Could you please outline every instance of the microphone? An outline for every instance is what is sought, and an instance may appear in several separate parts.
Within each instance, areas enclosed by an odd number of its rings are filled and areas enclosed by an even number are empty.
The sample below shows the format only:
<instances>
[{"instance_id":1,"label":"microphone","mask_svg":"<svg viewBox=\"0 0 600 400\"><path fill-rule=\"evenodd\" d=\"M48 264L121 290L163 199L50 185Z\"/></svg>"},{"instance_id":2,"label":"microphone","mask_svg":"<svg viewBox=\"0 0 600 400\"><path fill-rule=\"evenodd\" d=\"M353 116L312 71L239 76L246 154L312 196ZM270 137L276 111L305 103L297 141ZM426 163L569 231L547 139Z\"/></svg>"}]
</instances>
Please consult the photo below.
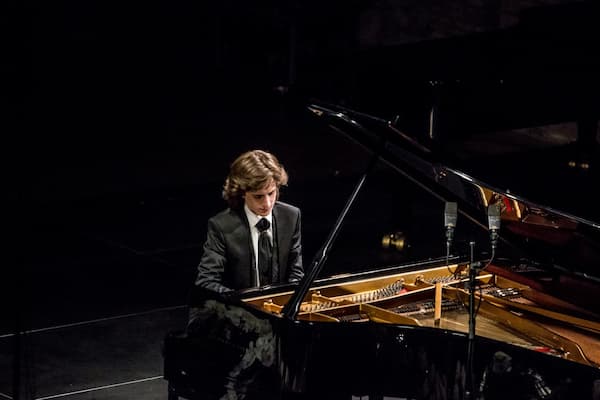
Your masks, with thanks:
<instances>
[{"instance_id":1,"label":"microphone","mask_svg":"<svg viewBox=\"0 0 600 400\"><path fill-rule=\"evenodd\" d=\"M445 205L444 218L444 222L446 229L446 233L447 245L448 249L452 243L454 235L454 228L456 227L457 217L457 202L446 202Z\"/></svg>"},{"instance_id":2,"label":"microphone","mask_svg":"<svg viewBox=\"0 0 600 400\"><path fill-rule=\"evenodd\" d=\"M499 235L498 232L500 228L501 218L500 204L496 203L494 204L490 204L488 208L488 220L491 245L493 251L496 249Z\"/></svg>"}]
</instances>

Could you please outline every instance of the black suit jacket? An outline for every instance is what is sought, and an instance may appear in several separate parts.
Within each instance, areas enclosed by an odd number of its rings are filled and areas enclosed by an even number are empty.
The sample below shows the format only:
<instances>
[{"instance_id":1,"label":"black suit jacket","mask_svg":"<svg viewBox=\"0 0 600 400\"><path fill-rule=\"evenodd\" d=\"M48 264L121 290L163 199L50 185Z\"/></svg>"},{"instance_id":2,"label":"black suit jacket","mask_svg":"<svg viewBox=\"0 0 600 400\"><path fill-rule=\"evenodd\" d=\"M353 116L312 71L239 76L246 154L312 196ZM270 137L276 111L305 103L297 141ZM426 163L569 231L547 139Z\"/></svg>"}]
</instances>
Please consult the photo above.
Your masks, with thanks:
<instances>
[{"instance_id":1,"label":"black suit jacket","mask_svg":"<svg viewBox=\"0 0 600 400\"><path fill-rule=\"evenodd\" d=\"M248 288L256 285L255 261L254 252L251 240L250 227L243 209L237 210L229 208L208 219L207 234L195 284L200 287L220 292ZM302 258L301 235L301 214L299 208L283 202L277 201L273 208L273 235L276 252L274 251L275 258L273 268L273 283L282 283L300 280L304 276Z\"/></svg>"}]
</instances>

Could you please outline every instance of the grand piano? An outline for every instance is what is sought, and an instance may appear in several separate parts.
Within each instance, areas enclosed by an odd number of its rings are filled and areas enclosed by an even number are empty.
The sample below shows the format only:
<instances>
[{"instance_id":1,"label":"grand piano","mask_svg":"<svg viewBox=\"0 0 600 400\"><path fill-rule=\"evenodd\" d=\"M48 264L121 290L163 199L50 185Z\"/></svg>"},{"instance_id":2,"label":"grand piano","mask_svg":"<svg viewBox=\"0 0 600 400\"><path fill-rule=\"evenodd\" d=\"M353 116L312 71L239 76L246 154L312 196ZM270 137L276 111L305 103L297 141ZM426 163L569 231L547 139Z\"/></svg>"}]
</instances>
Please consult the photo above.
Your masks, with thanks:
<instances>
[{"instance_id":1,"label":"grand piano","mask_svg":"<svg viewBox=\"0 0 600 400\"><path fill-rule=\"evenodd\" d=\"M517 154L492 154L498 138L480 122L461 125L461 112L447 100L464 91L465 85L454 80L439 92L439 82L430 85L433 94L426 125L397 116L385 97L369 102L367 89L356 106L312 98L303 103L303 111L320 126L345 137L365 151L369 159L309 266L301 283L248 289L224 296L200 290L192 294L191 306L199 310L200 322L193 331L169 332L164 343L164 376L169 385L169 399L462 399L600 399L600 224L587 198L571 203L559 183L558 167L546 171L557 179L545 194L535 176L538 163L521 170ZM404 187L403 196L421 195L432 200L430 214L439 219L438 234L423 223L420 238L395 230L381 236L380 250L393 256L371 259L369 264L342 274L343 266L332 267L332 252L369 179L383 171L386 175L384 188ZM597 178L597 142L579 152L567 141L550 142L530 136L532 132L564 132L572 122L576 134L570 137L574 143L589 139L589 119L599 121L596 106L584 106L584 116L549 103L553 111L546 121L539 109L527 124L522 114L493 129L502 130L504 143L536 145L555 152L566 149L573 162L561 163L571 181L594 183ZM421 216L404 216L419 225ZM355 246L356 253L369 253L369 249ZM453 121L436 119L445 112ZM478 84L466 82L471 93Z\"/></svg>"}]
</instances>

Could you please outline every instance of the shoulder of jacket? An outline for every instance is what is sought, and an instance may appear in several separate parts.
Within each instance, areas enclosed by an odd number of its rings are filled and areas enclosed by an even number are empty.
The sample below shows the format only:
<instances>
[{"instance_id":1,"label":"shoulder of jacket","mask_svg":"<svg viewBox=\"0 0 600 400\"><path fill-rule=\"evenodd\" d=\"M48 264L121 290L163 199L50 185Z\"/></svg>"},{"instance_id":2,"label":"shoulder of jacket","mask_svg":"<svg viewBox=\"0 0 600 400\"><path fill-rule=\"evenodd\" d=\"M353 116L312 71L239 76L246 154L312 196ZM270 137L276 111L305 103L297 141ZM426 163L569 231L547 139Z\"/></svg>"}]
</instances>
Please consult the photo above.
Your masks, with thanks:
<instances>
[{"instance_id":1,"label":"shoulder of jacket","mask_svg":"<svg viewBox=\"0 0 600 400\"><path fill-rule=\"evenodd\" d=\"M241 213L230 208L228 208L223 210L212 216L209 220L218 223L220 223L233 220L239 220L241 217Z\"/></svg>"},{"instance_id":2,"label":"shoulder of jacket","mask_svg":"<svg viewBox=\"0 0 600 400\"><path fill-rule=\"evenodd\" d=\"M276 205L274 205L280 209L280 210L285 211L296 212L294 213L300 212L300 209L297 207L288 203L280 201L277 201Z\"/></svg>"}]
</instances>

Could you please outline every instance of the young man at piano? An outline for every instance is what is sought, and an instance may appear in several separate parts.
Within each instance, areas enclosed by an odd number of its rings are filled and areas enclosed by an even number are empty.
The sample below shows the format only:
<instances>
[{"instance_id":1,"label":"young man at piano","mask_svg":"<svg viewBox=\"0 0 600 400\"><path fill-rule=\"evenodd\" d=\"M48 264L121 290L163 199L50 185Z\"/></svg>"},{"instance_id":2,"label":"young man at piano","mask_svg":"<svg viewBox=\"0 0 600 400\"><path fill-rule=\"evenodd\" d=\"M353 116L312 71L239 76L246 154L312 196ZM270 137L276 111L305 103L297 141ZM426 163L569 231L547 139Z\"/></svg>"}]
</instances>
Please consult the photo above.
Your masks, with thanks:
<instances>
[{"instance_id":1,"label":"young man at piano","mask_svg":"<svg viewBox=\"0 0 600 400\"><path fill-rule=\"evenodd\" d=\"M224 183L222 195L229 207L208 219L207 235L198 269L195 286L221 293L278 283L299 281L304 276L302 257L301 234L301 216L300 209L289 204L279 201L280 187L288 184L288 174L274 154L260 150L252 150L242 154L233 161Z\"/></svg>"}]
</instances>

